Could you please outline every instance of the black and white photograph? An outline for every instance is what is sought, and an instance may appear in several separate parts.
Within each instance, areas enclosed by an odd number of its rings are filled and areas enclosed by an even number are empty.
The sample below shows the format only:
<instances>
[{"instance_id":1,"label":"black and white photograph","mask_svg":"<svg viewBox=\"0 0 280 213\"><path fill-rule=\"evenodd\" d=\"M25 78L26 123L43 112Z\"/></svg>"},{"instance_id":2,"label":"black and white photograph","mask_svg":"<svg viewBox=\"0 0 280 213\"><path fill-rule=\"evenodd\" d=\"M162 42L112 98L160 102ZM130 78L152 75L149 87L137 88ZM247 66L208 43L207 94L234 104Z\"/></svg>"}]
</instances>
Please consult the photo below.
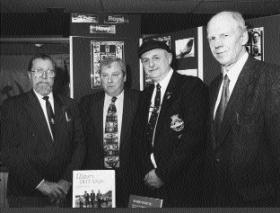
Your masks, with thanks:
<instances>
[{"instance_id":1,"label":"black and white photograph","mask_svg":"<svg viewBox=\"0 0 280 213\"><path fill-rule=\"evenodd\" d=\"M249 40L247 46L248 51L254 58L259 60L264 61L264 27L259 27L257 28L253 28L248 30L249 34Z\"/></svg>"},{"instance_id":2,"label":"black and white photograph","mask_svg":"<svg viewBox=\"0 0 280 213\"><path fill-rule=\"evenodd\" d=\"M57 213L72 212L154 212L158 211L175 213L204 212L280 212L280 0L143 0L0 0L0 212Z\"/></svg>"},{"instance_id":3,"label":"black and white photograph","mask_svg":"<svg viewBox=\"0 0 280 213\"><path fill-rule=\"evenodd\" d=\"M175 40L175 42L176 58L178 59L190 57L194 57L195 55L194 47L195 43L194 38L185 38L181 39Z\"/></svg>"}]
</instances>

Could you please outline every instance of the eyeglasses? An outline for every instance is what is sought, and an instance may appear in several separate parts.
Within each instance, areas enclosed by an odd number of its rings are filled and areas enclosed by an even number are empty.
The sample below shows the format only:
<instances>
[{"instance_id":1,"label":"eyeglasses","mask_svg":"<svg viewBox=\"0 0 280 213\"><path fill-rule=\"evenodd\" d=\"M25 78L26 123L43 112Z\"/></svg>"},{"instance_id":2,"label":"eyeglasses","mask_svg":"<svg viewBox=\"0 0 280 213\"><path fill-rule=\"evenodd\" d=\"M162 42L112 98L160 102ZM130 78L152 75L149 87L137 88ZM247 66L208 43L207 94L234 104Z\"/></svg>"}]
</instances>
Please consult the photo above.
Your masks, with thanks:
<instances>
[{"instance_id":1,"label":"eyeglasses","mask_svg":"<svg viewBox=\"0 0 280 213\"><path fill-rule=\"evenodd\" d=\"M55 75L55 70L48 69L46 70L40 69L36 69L34 70L30 70L30 72L33 72L36 77L40 77L45 73L46 73L48 77L54 77Z\"/></svg>"}]
</instances>

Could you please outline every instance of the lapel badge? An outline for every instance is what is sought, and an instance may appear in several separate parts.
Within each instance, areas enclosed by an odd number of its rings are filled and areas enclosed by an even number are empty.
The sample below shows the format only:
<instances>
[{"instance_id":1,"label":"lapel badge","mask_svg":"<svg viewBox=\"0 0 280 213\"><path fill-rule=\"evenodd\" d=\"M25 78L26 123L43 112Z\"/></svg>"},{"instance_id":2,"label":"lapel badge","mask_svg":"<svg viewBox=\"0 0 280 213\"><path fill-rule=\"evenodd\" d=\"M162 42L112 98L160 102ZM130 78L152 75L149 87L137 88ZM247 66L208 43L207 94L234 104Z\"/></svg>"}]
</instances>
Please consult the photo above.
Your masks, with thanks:
<instances>
[{"instance_id":1,"label":"lapel badge","mask_svg":"<svg viewBox=\"0 0 280 213\"><path fill-rule=\"evenodd\" d=\"M179 132L183 130L184 128L184 122L179 116L179 114L174 114L176 115L171 116L171 120L170 127L173 131Z\"/></svg>"},{"instance_id":2,"label":"lapel badge","mask_svg":"<svg viewBox=\"0 0 280 213\"><path fill-rule=\"evenodd\" d=\"M70 122L71 120L70 116L68 114L66 110L65 112L65 118L67 122Z\"/></svg>"},{"instance_id":3,"label":"lapel badge","mask_svg":"<svg viewBox=\"0 0 280 213\"><path fill-rule=\"evenodd\" d=\"M55 122L54 118L52 118L51 117L50 122L53 126L55 123Z\"/></svg>"},{"instance_id":4,"label":"lapel badge","mask_svg":"<svg viewBox=\"0 0 280 213\"><path fill-rule=\"evenodd\" d=\"M168 91L166 94L166 99L168 100L172 97L172 93Z\"/></svg>"}]
</instances>

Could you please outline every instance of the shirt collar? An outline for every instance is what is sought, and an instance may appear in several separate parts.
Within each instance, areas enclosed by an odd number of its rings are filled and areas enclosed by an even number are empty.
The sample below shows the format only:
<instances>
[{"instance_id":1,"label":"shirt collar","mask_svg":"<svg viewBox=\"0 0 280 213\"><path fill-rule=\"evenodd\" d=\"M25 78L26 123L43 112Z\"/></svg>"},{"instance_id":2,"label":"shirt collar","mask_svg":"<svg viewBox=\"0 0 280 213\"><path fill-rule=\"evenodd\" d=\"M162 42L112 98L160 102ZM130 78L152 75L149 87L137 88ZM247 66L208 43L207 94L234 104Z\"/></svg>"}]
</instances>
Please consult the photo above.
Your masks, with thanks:
<instances>
[{"instance_id":1,"label":"shirt collar","mask_svg":"<svg viewBox=\"0 0 280 213\"><path fill-rule=\"evenodd\" d=\"M168 73L162 80L158 82L154 82L155 88L158 83L159 83L161 87L161 91L163 91L163 93L164 93L168 85L170 80L173 73L174 72L172 68L171 68Z\"/></svg>"},{"instance_id":2,"label":"shirt collar","mask_svg":"<svg viewBox=\"0 0 280 213\"><path fill-rule=\"evenodd\" d=\"M249 54L246 52L231 68L227 69L222 69L223 75L223 77L226 73L228 77L230 81L231 82L236 82L242 69L248 58Z\"/></svg>"},{"instance_id":3,"label":"shirt collar","mask_svg":"<svg viewBox=\"0 0 280 213\"><path fill-rule=\"evenodd\" d=\"M122 90L122 91L118 96L114 96L117 98L116 101L120 101L123 100L124 94L124 90ZM105 94L105 102L111 102L113 96L111 96L106 93Z\"/></svg>"},{"instance_id":4,"label":"shirt collar","mask_svg":"<svg viewBox=\"0 0 280 213\"><path fill-rule=\"evenodd\" d=\"M42 95L38 93L33 89L34 92L38 99L40 100L44 99L42 98L46 96L42 96ZM53 92L50 92L47 96L49 97L49 101L52 102L53 102L54 98L53 97Z\"/></svg>"}]
</instances>

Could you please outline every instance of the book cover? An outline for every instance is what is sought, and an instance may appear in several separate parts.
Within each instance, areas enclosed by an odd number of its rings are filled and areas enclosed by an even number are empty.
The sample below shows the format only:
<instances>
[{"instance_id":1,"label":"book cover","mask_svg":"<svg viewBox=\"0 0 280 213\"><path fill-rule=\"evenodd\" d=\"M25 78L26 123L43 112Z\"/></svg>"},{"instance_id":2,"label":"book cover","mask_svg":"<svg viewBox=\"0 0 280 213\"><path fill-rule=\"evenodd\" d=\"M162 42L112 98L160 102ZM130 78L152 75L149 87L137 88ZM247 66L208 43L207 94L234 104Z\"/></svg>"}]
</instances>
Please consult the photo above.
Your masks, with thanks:
<instances>
[{"instance_id":1,"label":"book cover","mask_svg":"<svg viewBox=\"0 0 280 213\"><path fill-rule=\"evenodd\" d=\"M162 208L163 203L163 199L153 198L149 197L145 197L136 195L130 195L129 198L129 203L128 207L131 208Z\"/></svg>"},{"instance_id":2,"label":"book cover","mask_svg":"<svg viewBox=\"0 0 280 213\"><path fill-rule=\"evenodd\" d=\"M78 171L73 171L73 182L72 207L75 208L115 208L116 206L115 180L115 170L80 170Z\"/></svg>"}]
</instances>

